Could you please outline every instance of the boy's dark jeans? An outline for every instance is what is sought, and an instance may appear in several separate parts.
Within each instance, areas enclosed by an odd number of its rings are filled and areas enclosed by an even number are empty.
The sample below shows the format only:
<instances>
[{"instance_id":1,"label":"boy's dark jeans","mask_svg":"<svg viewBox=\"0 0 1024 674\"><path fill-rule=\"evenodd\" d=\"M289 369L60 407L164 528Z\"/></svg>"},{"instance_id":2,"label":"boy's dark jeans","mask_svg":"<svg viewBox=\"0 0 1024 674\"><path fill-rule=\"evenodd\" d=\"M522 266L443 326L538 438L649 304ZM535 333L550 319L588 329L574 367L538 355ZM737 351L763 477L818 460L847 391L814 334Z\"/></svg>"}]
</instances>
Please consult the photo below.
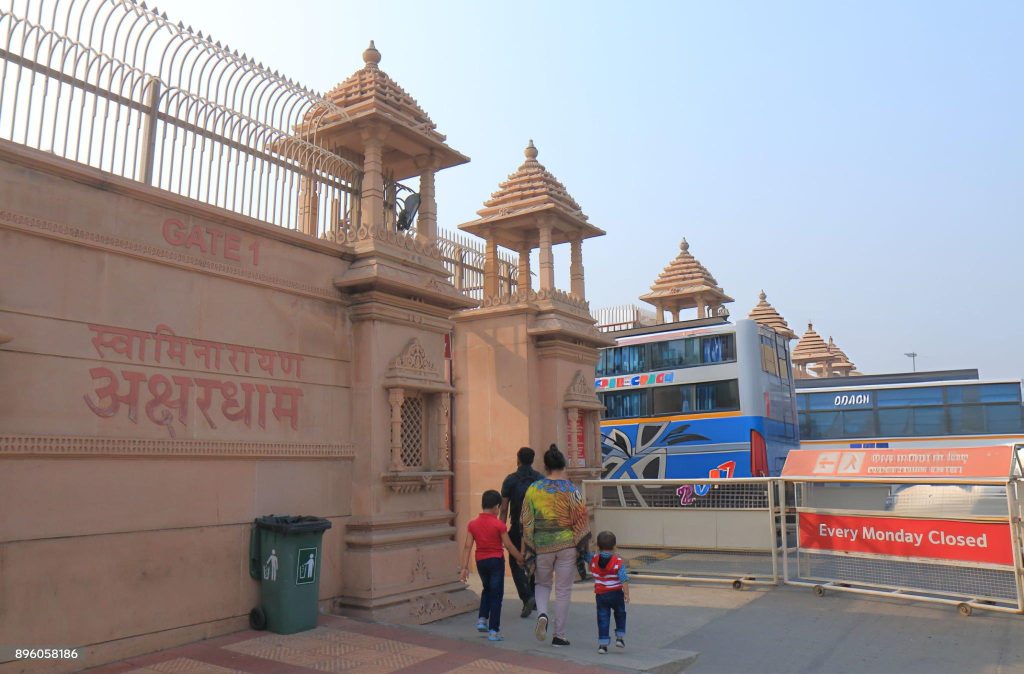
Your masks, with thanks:
<instances>
[{"instance_id":1,"label":"boy's dark jeans","mask_svg":"<svg viewBox=\"0 0 1024 674\"><path fill-rule=\"evenodd\" d=\"M521 566L509 555L508 562L510 572L518 594L521 601L525 604L529 599L534 597L535 578L532 574L528 574L527 570ZM521 549L522 535L521 528L516 527L509 530L510 540L517 549Z\"/></svg>"},{"instance_id":2,"label":"boy's dark jeans","mask_svg":"<svg viewBox=\"0 0 1024 674\"><path fill-rule=\"evenodd\" d=\"M624 591L620 590L595 594L596 602L599 637L599 645L610 645L609 631L611 614L614 613L616 627L615 632L616 637L625 637L626 631L626 615Z\"/></svg>"},{"instance_id":3,"label":"boy's dark jeans","mask_svg":"<svg viewBox=\"0 0 1024 674\"><path fill-rule=\"evenodd\" d=\"M480 601L479 618L488 620L489 630L496 632L500 630L500 622L504 588L504 557L496 557L476 561L477 570L481 579L483 588Z\"/></svg>"}]
</instances>

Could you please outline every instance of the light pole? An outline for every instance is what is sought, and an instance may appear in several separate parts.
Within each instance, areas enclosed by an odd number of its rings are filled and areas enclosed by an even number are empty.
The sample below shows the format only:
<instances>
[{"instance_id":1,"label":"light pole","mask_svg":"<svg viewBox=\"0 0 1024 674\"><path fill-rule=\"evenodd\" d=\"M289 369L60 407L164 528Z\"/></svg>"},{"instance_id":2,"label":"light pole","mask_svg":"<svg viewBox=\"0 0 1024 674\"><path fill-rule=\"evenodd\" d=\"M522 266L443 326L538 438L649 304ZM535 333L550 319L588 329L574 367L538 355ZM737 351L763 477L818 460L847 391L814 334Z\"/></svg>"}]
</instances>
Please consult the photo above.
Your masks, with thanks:
<instances>
[{"instance_id":1,"label":"light pole","mask_svg":"<svg viewBox=\"0 0 1024 674\"><path fill-rule=\"evenodd\" d=\"M915 352L908 352L904 354L904 355L912 359L913 372L916 372L916 357L919 355Z\"/></svg>"}]
</instances>

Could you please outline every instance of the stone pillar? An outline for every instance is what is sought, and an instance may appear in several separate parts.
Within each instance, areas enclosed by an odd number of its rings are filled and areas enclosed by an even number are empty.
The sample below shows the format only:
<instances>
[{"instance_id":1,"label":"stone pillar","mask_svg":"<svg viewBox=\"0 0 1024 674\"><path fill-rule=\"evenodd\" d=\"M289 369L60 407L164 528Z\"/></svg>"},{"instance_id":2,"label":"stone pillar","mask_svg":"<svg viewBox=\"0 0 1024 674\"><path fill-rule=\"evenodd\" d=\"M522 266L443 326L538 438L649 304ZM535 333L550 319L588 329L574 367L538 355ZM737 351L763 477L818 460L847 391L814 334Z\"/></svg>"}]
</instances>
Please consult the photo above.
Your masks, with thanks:
<instances>
[{"instance_id":1,"label":"stone pillar","mask_svg":"<svg viewBox=\"0 0 1024 674\"><path fill-rule=\"evenodd\" d=\"M364 144L364 171L361 195L361 211L364 225L370 229L384 225L384 181L382 157L383 151L383 140L387 132L377 127L364 127L361 131Z\"/></svg>"},{"instance_id":2,"label":"stone pillar","mask_svg":"<svg viewBox=\"0 0 1024 674\"><path fill-rule=\"evenodd\" d=\"M707 315L706 310L706 306L703 299L699 295L695 298L697 306L697 318L705 318Z\"/></svg>"},{"instance_id":3,"label":"stone pillar","mask_svg":"<svg viewBox=\"0 0 1024 674\"><path fill-rule=\"evenodd\" d=\"M420 202L416 233L417 240L431 246L436 239L437 233L437 210L435 194L435 170L432 157L417 158L417 167L421 169L420 182Z\"/></svg>"},{"instance_id":4,"label":"stone pillar","mask_svg":"<svg viewBox=\"0 0 1024 674\"><path fill-rule=\"evenodd\" d=\"M484 286L483 293L485 298L493 298L498 296L498 287L499 283L498 272L498 267L497 244L495 239L489 237L485 241L484 282Z\"/></svg>"},{"instance_id":5,"label":"stone pillar","mask_svg":"<svg viewBox=\"0 0 1024 674\"><path fill-rule=\"evenodd\" d=\"M307 176L302 176L300 180L297 217L297 227L300 232L312 236L317 236L318 206L318 185L315 180Z\"/></svg>"},{"instance_id":6,"label":"stone pillar","mask_svg":"<svg viewBox=\"0 0 1024 674\"><path fill-rule=\"evenodd\" d=\"M531 250L525 242L518 251L518 282L517 291L520 293L528 293L532 288L531 271L530 258Z\"/></svg>"},{"instance_id":7,"label":"stone pillar","mask_svg":"<svg viewBox=\"0 0 1024 674\"><path fill-rule=\"evenodd\" d=\"M448 470L448 463L446 459L447 448L445 440L445 433L447 425L447 421L445 411L445 398L449 395L446 393L441 394L436 394L431 396L436 415L436 429L437 437L436 442L432 444L436 449L434 455L431 459L429 470L439 471Z\"/></svg>"},{"instance_id":8,"label":"stone pillar","mask_svg":"<svg viewBox=\"0 0 1024 674\"><path fill-rule=\"evenodd\" d=\"M672 322L678 322L679 320L679 315L680 311L678 308L674 308L671 312L672 318Z\"/></svg>"},{"instance_id":9,"label":"stone pillar","mask_svg":"<svg viewBox=\"0 0 1024 674\"><path fill-rule=\"evenodd\" d=\"M554 278L552 244L552 226L549 219L541 224L539 229L540 249L539 256L540 278L540 290L550 290L554 289Z\"/></svg>"},{"instance_id":10,"label":"stone pillar","mask_svg":"<svg viewBox=\"0 0 1024 674\"><path fill-rule=\"evenodd\" d=\"M400 388L393 388L389 390L389 400L391 411L391 440L390 444L391 454L391 459L390 466L392 471L398 471L402 470L403 466L401 455L402 446L401 427L401 409L404 399L404 391Z\"/></svg>"},{"instance_id":11,"label":"stone pillar","mask_svg":"<svg viewBox=\"0 0 1024 674\"><path fill-rule=\"evenodd\" d=\"M572 294L582 300L585 298L584 269L582 259L582 238L578 235L570 241L571 251L570 274L571 285L570 289Z\"/></svg>"}]
</instances>

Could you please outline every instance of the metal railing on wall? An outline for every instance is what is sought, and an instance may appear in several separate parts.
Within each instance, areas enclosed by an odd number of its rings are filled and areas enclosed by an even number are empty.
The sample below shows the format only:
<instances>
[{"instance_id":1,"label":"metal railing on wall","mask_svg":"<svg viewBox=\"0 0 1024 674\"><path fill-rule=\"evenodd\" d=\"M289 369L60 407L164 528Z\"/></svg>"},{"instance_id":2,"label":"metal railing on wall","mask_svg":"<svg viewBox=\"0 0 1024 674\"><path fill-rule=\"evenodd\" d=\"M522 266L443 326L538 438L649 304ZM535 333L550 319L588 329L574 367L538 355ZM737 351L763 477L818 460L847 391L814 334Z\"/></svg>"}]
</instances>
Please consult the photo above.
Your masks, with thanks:
<instances>
[{"instance_id":1,"label":"metal railing on wall","mask_svg":"<svg viewBox=\"0 0 1024 674\"><path fill-rule=\"evenodd\" d=\"M609 332L647 326L656 324L657 320L655 312L633 305L618 305L600 308L593 310L593 315L597 322L597 329L602 332Z\"/></svg>"},{"instance_id":2,"label":"metal railing on wall","mask_svg":"<svg viewBox=\"0 0 1024 674\"><path fill-rule=\"evenodd\" d=\"M0 137L281 227L301 230L313 236L337 240L358 224L361 171L357 165L317 144L321 120L345 118L345 112L319 94L192 28L169 20L166 14L130 0L10 0L0 7Z\"/></svg>"},{"instance_id":3,"label":"metal railing on wall","mask_svg":"<svg viewBox=\"0 0 1024 674\"><path fill-rule=\"evenodd\" d=\"M485 250L483 241L459 232L439 230L437 242L442 262L452 275L452 282L455 287L474 299L481 300L483 295ZM499 285L503 294L510 295L516 291L518 278L517 255L498 250Z\"/></svg>"}]
</instances>

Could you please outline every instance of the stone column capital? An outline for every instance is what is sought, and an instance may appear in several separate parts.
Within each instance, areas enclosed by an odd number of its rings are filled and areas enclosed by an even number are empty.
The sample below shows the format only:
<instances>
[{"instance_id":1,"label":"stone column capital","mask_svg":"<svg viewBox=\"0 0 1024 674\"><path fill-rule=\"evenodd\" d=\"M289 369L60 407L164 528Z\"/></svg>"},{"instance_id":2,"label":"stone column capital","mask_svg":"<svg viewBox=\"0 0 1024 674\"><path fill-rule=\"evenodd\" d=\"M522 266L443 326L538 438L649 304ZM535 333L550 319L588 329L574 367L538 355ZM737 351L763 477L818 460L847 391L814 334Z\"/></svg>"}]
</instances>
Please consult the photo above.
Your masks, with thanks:
<instances>
[{"instance_id":1,"label":"stone column capital","mask_svg":"<svg viewBox=\"0 0 1024 674\"><path fill-rule=\"evenodd\" d=\"M423 173L436 171L439 162L433 152L415 156L413 159L415 166Z\"/></svg>"},{"instance_id":2,"label":"stone column capital","mask_svg":"<svg viewBox=\"0 0 1024 674\"><path fill-rule=\"evenodd\" d=\"M357 124L361 139L365 142L376 141L379 143L384 141L390 133L390 128L378 123L370 122L365 122Z\"/></svg>"}]
</instances>

